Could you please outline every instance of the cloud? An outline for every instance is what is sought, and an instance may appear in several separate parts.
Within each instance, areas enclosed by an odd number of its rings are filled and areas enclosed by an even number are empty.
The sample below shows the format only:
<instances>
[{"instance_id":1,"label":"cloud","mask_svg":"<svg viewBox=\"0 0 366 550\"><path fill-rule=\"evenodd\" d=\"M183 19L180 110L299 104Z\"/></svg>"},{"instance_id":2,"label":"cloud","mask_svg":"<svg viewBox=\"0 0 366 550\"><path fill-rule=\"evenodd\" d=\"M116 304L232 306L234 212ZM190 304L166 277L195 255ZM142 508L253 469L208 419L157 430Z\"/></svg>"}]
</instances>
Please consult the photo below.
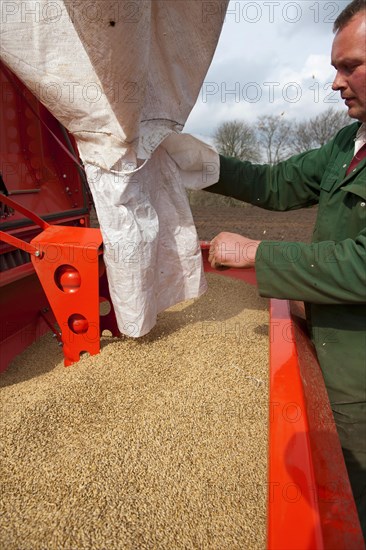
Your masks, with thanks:
<instances>
[{"instance_id":1,"label":"cloud","mask_svg":"<svg viewBox=\"0 0 366 550\"><path fill-rule=\"evenodd\" d=\"M323 2L319 1L255 1L251 2L231 0L217 49L210 68L206 76L199 96L184 130L211 136L218 124L227 120L241 119L252 123L261 114L281 114L298 120L311 117L331 106L342 108L341 98L330 89L335 71L330 66L330 54L333 37L332 29L334 20L348 1Z\"/></svg>"}]
</instances>

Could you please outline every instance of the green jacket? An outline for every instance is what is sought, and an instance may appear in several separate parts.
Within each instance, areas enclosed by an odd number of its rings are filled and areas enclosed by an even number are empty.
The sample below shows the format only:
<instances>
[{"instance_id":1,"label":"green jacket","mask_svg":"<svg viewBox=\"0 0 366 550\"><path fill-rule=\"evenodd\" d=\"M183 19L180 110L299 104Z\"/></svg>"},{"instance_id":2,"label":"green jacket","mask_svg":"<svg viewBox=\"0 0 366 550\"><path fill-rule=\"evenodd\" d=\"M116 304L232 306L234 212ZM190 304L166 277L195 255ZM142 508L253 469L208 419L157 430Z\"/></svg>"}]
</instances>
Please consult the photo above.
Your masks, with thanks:
<instances>
[{"instance_id":1,"label":"green jacket","mask_svg":"<svg viewBox=\"0 0 366 550\"><path fill-rule=\"evenodd\" d=\"M328 143L322 147L293 157L275 166L257 165L231 158L220 157L220 181L206 190L227 195L266 209L285 211L318 204L318 214L311 245L305 243L261 241L256 258L256 272L259 292L262 296L283 299L303 300L306 304L307 318L325 380L333 410L343 404L356 405L366 401L366 384L366 159L360 163L355 171L346 177L346 171L354 153L354 139L360 124L356 123L344 128Z\"/></svg>"}]
</instances>

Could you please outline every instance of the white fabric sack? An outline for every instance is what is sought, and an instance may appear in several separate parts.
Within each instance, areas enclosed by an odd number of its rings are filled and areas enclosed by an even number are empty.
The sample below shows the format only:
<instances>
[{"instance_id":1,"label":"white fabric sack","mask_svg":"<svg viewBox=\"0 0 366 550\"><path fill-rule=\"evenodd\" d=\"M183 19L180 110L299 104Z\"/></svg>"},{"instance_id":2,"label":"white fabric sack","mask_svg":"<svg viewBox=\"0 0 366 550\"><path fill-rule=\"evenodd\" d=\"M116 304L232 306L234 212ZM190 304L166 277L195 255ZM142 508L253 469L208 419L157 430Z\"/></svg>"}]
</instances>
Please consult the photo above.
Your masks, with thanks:
<instances>
[{"instance_id":1,"label":"white fabric sack","mask_svg":"<svg viewBox=\"0 0 366 550\"><path fill-rule=\"evenodd\" d=\"M218 155L208 146L191 141L188 148L202 149L203 173L199 168L199 153L194 169L189 169L189 152L182 170L175 163L176 133L181 131L197 97L217 44L227 4L226 0L213 3L202 0L141 0L134 2L99 0L94 1L2 0L1 57L4 62L75 137L93 194L105 245L105 257L111 294L121 332L135 336L143 335L154 326L157 312L182 300L198 296L204 291L205 285L197 237L183 185L199 189L217 181ZM173 134L171 141L159 146L169 134ZM133 261L127 261L130 252L134 249ZM190 138L182 136L187 145Z\"/></svg>"},{"instance_id":2,"label":"white fabric sack","mask_svg":"<svg viewBox=\"0 0 366 550\"><path fill-rule=\"evenodd\" d=\"M220 164L219 156L215 148L189 134L178 134L172 133L162 142L162 146L177 165L180 170L180 175L184 187L188 189L194 189L199 190L214 184L219 180Z\"/></svg>"},{"instance_id":3,"label":"white fabric sack","mask_svg":"<svg viewBox=\"0 0 366 550\"><path fill-rule=\"evenodd\" d=\"M145 335L154 325L159 312L181 301L199 296L207 289L202 267L201 252L182 179L182 172L163 147L159 147L141 169L131 173L121 172L110 173L92 165L85 166L98 210L104 245L104 256L112 299L116 313L119 327L122 332L131 336ZM202 180L202 171L198 171L197 182Z\"/></svg>"}]
</instances>

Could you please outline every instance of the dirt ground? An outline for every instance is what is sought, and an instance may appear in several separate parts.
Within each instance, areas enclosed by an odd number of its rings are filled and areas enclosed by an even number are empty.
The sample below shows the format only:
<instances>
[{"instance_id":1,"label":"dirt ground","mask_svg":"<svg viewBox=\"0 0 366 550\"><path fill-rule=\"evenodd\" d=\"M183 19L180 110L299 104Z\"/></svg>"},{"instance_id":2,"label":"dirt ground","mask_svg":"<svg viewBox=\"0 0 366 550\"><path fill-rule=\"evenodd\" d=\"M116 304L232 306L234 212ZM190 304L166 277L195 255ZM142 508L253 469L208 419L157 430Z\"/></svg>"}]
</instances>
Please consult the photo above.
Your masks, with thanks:
<instances>
[{"instance_id":1,"label":"dirt ground","mask_svg":"<svg viewBox=\"0 0 366 550\"><path fill-rule=\"evenodd\" d=\"M243 208L221 206L217 207L208 207L196 206L192 207L192 213L200 240L211 240L219 231L228 231L238 233L257 240L297 241L310 242L317 212L316 207L286 212L274 212L261 209L257 207L249 205Z\"/></svg>"},{"instance_id":2,"label":"dirt ground","mask_svg":"<svg viewBox=\"0 0 366 550\"><path fill-rule=\"evenodd\" d=\"M219 231L226 231L235 232L256 240L297 241L310 242L317 213L317 207L285 212L272 212L249 205L239 207L221 206L192 206L191 208L199 239L205 241L210 241ZM91 227L99 227L94 208L91 213Z\"/></svg>"}]
</instances>

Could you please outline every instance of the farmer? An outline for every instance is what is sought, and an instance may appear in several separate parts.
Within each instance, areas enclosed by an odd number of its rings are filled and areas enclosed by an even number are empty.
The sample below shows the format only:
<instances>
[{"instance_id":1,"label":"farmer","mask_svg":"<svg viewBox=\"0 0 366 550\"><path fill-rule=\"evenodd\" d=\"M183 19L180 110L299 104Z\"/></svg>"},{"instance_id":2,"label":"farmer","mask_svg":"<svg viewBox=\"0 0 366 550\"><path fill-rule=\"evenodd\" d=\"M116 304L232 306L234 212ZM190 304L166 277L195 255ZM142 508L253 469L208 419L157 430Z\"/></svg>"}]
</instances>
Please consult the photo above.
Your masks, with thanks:
<instances>
[{"instance_id":1,"label":"farmer","mask_svg":"<svg viewBox=\"0 0 366 550\"><path fill-rule=\"evenodd\" d=\"M237 234L222 232L215 237L210 245L209 258L212 266L249 267L255 266L259 293L266 297L305 301L307 320L327 389L364 535L366 529L366 222L366 0L353 0L335 20L331 61L337 72L332 88L339 91L348 109L349 116L357 121L339 131L332 140L320 148L295 156L274 166L254 164L220 156L220 180L205 190L233 197L263 208L275 210L291 210L318 204L318 213L312 244L266 241L257 241Z\"/></svg>"}]
</instances>

